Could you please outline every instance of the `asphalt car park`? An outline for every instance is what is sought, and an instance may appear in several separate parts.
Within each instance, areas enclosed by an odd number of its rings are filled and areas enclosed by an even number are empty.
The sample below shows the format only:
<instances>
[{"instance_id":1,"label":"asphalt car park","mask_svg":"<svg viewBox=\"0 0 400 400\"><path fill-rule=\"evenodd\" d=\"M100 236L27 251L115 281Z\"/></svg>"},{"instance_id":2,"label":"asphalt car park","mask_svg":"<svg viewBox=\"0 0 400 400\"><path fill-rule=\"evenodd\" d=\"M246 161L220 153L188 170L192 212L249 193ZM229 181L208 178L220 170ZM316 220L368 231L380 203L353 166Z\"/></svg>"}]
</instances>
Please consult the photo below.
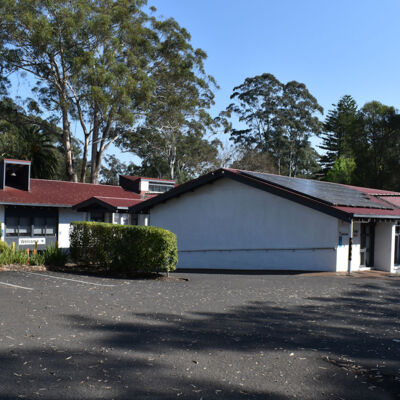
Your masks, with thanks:
<instances>
[{"instance_id":1,"label":"asphalt car park","mask_svg":"<svg viewBox=\"0 0 400 400\"><path fill-rule=\"evenodd\" d=\"M376 278L276 274L270 275L216 274L185 273L173 274L173 278L184 277L189 280L135 280L111 279L51 272L10 272L0 272L0 399L7 399L170 399L177 398L200 399L397 399L400 391L400 278Z\"/></svg>"}]
</instances>

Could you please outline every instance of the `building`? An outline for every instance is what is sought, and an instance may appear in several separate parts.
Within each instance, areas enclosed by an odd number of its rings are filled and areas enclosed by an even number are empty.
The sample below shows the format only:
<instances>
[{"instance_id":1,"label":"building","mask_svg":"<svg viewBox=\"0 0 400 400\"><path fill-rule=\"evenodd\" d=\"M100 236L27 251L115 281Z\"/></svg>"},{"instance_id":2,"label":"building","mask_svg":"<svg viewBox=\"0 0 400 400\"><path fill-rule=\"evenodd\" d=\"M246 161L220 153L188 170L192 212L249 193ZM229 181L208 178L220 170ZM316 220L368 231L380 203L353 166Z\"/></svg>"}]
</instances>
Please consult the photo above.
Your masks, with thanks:
<instances>
[{"instance_id":1,"label":"building","mask_svg":"<svg viewBox=\"0 0 400 400\"><path fill-rule=\"evenodd\" d=\"M229 169L219 169L158 196L131 206L131 212L148 216L150 224L170 230L178 236L179 268L233 269L250 270L295 270L340 271L357 270L370 267L392 272L400 270L400 193L269 174Z\"/></svg>"},{"instance_id":2,"label":"building","mask_svg":"<svg viewBox=\"0 0 400 400\"><path fill-rule=\"evenodd\" d=\"M148 224L144 215L138 216L127 211L130 207L175 187L175 181L142 177L126 176L120 176L120 185L116 186L35 179L30 179L30 161L5 159L0 162L0 209L1 239L10 244L14 243L21 248L32 248L37 242L39 250L58 241L59 248L69 248L69 230L71 221L99 221L123 224Z\"/></svg>"}]
</instances>

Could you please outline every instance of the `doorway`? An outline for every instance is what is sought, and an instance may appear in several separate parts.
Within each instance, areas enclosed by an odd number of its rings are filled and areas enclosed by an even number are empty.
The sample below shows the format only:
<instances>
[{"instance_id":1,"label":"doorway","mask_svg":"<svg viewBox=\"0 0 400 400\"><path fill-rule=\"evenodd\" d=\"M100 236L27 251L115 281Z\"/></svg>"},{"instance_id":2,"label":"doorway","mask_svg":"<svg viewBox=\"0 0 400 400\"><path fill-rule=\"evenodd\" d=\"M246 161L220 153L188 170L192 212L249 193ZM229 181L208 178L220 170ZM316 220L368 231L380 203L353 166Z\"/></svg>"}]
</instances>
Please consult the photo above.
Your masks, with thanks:
<instances>
[{"instance_id":1,"label":"doorway","mask_svg":"<svg viewBox=\"0 0 400 400\"><path fill-rule=\"evenodd\" d=\"M373 251L374 247L374 241L375 225L372 223L361 223L360 226L360 267L371 267L374 263L374 255Z\"/></svg>"}]
</instances>

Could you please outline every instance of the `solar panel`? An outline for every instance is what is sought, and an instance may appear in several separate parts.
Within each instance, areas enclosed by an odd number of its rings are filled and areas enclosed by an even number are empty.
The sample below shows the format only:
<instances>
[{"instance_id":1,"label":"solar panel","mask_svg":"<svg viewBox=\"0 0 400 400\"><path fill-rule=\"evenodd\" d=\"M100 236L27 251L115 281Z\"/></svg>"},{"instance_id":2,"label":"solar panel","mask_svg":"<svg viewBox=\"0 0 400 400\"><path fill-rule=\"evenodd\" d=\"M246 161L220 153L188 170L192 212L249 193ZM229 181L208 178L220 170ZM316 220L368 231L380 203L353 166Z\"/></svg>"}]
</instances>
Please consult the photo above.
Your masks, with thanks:
<instances>
[{"instance_id":1,"label":"solar panel","mask_svg":"<svg viewBox=\"0 0 400 400\"><path fill-rule=\"evenodd\" d=\"M339 184L314 180L289 177L264 173L245 171L241 171L241 173L261 180L270 183L277 185L323 201L336 206L363 207L382 209L392 209L389 205L381 204L372 200L365 194L355 189Z\"/></svg>"}]
</instances>

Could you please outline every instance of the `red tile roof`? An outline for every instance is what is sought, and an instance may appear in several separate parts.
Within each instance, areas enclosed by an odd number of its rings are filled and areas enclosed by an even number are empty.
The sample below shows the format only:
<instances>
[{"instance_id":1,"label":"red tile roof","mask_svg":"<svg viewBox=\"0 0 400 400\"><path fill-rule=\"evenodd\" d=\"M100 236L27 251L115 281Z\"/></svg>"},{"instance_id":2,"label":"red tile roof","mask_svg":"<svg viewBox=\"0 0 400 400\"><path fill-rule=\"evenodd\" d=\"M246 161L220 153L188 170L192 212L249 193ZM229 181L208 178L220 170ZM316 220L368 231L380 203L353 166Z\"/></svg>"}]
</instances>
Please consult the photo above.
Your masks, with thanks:
<instances>
[{"instance_id":1,"label":"red tile roof","mask_svg":"<svg viewBox=\"0 0 400 400\"><path fill-rule=\"evenodd\" d=\"M365 216L394 217L400 217L400 208L389 210L391 209L378 209L372 208L356 207L334 206L335 209L343 211L350 214L354 214L356 216L360 216L367 215Z\"/></svg>"},{"instance_id":2,"label":"red tile roof","mask_svg":"<svg viewBox=\"0 0 400 400\"><path fill-rule=\"evenodd\" d=\"M30 192L9 187L0 190L0 204L18 204L35 205L64 206L69 207L95 196L118 199L125 204L129 201L133 202L135 201L139 202L143 200L139 194L127 191L118 186L82 183L48 180L31 179L30 188Z\"/></svg>"},{"instance_id":3,"label":"red tile roof","mask_svg":"<svg viewBox=\"0 0 400 400\"><path fill-rule=\"evenodd\" d=\"M14 163L22 163L26 164L27 163L31 164L31 161L27 160L21 160L6 158L5 158L1 160Z\"/></svg>"},{"instance_id":4,"label":"red tile roof","mask_svg":"<svg viewBox=\"0 0 400 400\"><path fill-rule=\"evenodd\" d=\"M342 185L353 189L354 189L366 194L373 195L400 195L400 193L398 192L387 190L381 189L377 189L362 187L347 185Z\"/></svg>"},{"instance_id":5,"label":"red tile roof","mask_svg":"<svg viewBox=\"0 0 400 400\"><path fill-rule=\"evenodd\" d=\"M99 196L95 196L91 198L93 199L97 199L113 207L120 208L127 208L137 204L143 201L143 199L135 199L119 198L109 197Z\"/></svg>"},{"instance_id":6,"label":"red tile roof","mask_svg":"<svg viewBox=\"0 0 400 400\"><path fill-rule=\"evenodd\" d=\"M396 207L400 208L400 195L396 196L383 196L380 198L386 202L388 202Z\"/></svg>"}]
</instances>

